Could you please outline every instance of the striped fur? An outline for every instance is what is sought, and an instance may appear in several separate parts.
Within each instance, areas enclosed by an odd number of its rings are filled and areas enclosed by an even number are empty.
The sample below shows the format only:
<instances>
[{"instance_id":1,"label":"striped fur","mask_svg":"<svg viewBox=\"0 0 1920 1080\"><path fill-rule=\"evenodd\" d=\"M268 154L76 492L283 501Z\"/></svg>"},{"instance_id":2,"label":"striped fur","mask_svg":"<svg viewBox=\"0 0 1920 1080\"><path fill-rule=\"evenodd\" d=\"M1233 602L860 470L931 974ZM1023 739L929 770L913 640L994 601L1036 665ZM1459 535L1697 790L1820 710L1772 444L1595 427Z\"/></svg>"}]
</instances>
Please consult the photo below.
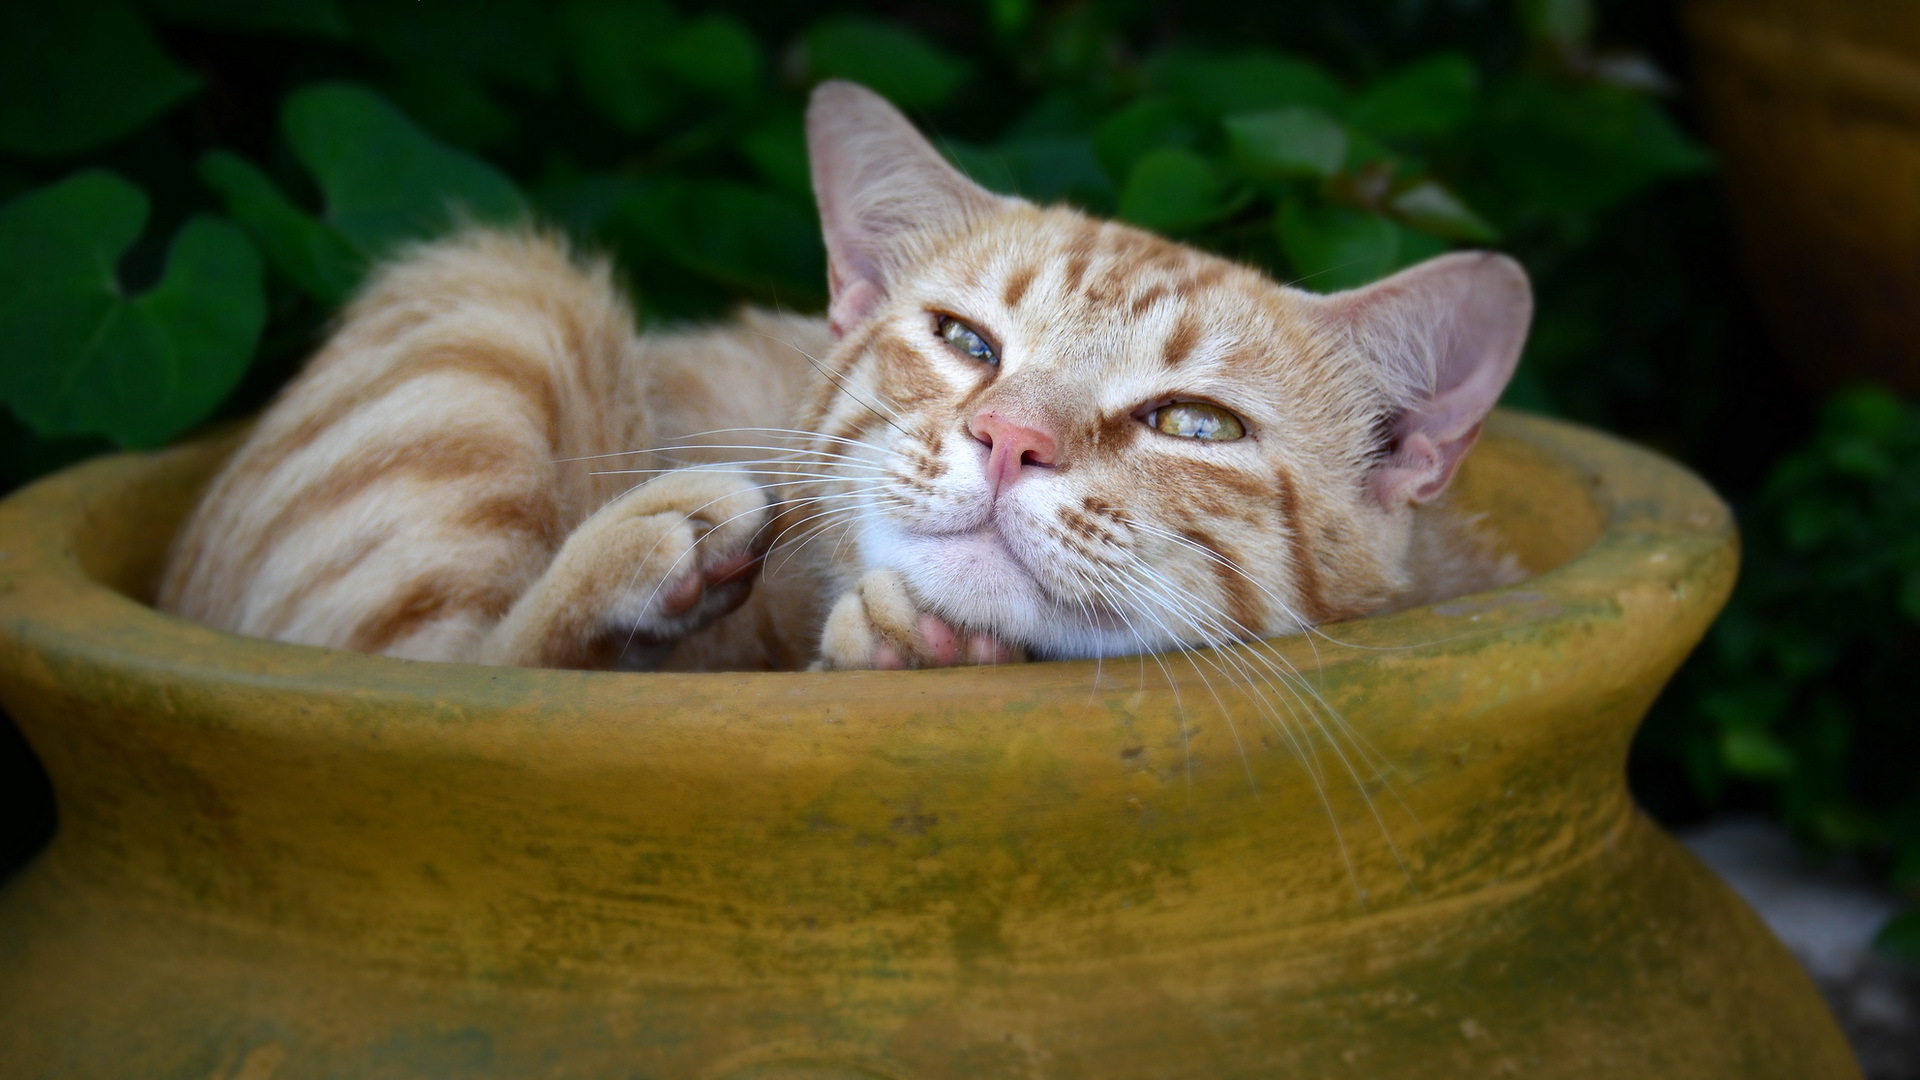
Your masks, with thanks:
<instances>
[{"instance_id":1,"label":"striped fur","mask_svg":"<svg viewBox=\"0 0 1920 1080\"><path fill-rule=\"evenodd\" d=\"M1525 277L1499 256L1449 256L1359 292L1319 298L1138 229L989 194L959 176L882 100L854 86L829 83L816 94L810 129L834 298L825 321L749 313L731 327L640 337L603 264L577 265L552 238L475 230L405 253L372 281L320 354L263 418L178 541L160 598L168 610L241 632L418 658L568 666L664 663L676 667L894 666L1130 653L1288 632L1514 576L1457 527L1442 544L1422 543L1419 507L1439 494L1511 369L1528 314ZM1145 422L1155 408L1183 400L1216 404L1244 421L1246 437L1217 443L1166 435ZM992 344L998 363L985 364L942 337L941 318L958 318ZM1007 431L1043 450L1006 450ZM766 570L740 606L763 550Z\"/></svg>"}]
</instances>

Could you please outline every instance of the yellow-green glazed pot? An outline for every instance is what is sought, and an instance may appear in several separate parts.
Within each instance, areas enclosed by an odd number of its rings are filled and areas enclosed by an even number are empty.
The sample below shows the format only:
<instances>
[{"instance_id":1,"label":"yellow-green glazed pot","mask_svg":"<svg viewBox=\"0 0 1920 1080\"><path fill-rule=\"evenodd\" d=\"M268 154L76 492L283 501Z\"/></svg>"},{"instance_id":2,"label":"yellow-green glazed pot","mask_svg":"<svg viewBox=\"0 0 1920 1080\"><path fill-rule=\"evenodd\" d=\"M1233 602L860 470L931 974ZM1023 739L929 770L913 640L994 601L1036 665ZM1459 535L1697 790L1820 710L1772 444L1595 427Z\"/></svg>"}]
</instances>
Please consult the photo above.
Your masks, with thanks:
<instances>
[{"instance_id":1,"label":"yellow-green glazed pot","mask_svg":"<svg viewBox=\"0 0 1920 1080\"><path fill-rule=\"evenodd\" d=\"M239 638L163 617L143 605L169 536L224 447L97 461L22 492L0 509L0 695L53 776L61 822L52 846L0 894L0 1076L27 1078L587 1077L788 1080L979 1078L1823 1078L1859 1075L1810 983L1745 906L1633 807L1622 778L1634 725L1721 604L1736 568L1735 538L1724 505L1686 471L1612 439L1555 422L1497 416L1459 494L1549 572L1518 586L1205 659L1135 659L916 672L614 675L422 664ZM1300 671L1299 681L1225 679L1212 665L1259 667L1277 656Z\"/></svg>"}]
</instances>

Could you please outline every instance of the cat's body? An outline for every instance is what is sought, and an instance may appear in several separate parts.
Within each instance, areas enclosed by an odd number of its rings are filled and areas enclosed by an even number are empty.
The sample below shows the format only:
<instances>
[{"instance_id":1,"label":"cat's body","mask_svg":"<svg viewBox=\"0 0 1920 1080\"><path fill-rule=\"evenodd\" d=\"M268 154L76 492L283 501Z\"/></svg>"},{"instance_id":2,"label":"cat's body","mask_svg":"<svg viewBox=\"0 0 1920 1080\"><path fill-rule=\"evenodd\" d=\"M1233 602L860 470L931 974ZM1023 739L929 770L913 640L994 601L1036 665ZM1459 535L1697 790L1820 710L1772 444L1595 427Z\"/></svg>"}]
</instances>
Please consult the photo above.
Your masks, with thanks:
<instances>
[{"instance_id":1,"label":"cat's body","mask_svg":"<svg viewBox=\"0 0 1920 1080\"><path fill-rule=\"evenodd\" d=\"M1276 634L1511 579L1518 569L1483 550L1471 529L1431 509L1517 359L1529 311L1524 275L1499 256L1447 256L1365 290L1323 298L1278 286L1252 271L1122 225L987 194L952 171L888 105L844 83L819 91L809 122L834 295L826 321L750 313L729 328L639 337L604 268L579 269L552 240L475 230L405 255L370 283L323 352L263 418L180 539L160 597L169 610L241 632L418 658L562 666L632 663L708 668L892 666L1135 652ZM762 579L739 605L768 542Z\"/></svg>"}]
</instances>

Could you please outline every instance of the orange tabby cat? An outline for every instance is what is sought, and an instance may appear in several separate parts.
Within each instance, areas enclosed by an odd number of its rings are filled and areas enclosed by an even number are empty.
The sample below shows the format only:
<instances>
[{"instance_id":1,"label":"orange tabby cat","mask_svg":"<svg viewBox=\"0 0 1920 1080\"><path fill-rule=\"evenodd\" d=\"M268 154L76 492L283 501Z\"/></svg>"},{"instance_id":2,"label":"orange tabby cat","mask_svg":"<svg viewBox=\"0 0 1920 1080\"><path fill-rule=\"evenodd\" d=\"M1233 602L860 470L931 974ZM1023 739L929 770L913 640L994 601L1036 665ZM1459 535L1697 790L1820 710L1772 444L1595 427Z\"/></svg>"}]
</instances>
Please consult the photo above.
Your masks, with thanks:
<instances>
[{"instance_id":1,"label":"orange tabby cat","mask_svg":"<svg viewBox=\"0 0 1920 1080\"><path fill-rule=\"evenodd\" d=\"M825 321L749 312L731 326L641 337L604 264L577 265L554 238L474 229L406 253L372 278L323 350L268 411L215 483L178 542L160 594L165 609L235 631L406 657L526 665L726 668L910 666L1141 652L1279 634L1514 578L1517 568L1482 554L1470 529L1421 507L1440 496L1514 367L1531 313L1527 280L1515 262L1493 254L1444 255L1365 289L1319 297L1133 228L986 192L952 169L891 105L857 85L825 83L808 114L812 168L829 258L831 304Z\"/></svg>"}]
</instances>

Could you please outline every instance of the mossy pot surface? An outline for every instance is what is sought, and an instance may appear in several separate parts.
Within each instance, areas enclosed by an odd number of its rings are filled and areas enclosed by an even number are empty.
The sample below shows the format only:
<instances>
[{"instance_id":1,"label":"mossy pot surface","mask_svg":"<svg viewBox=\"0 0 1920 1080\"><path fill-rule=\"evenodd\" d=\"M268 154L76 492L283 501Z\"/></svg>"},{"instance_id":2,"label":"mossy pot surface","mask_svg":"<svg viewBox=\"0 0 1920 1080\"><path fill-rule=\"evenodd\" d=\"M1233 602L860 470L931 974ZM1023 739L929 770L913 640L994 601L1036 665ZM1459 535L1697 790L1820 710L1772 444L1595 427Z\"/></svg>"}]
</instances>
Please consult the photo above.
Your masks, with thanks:
<instances>
[{"instance_id":1,"label":"mossy pot surface","mask_svg":"<svg viewBox=\"0 0 1920 1080\"><path fill-rule=\"evenodd\" d=\"M613 675L421 664L242 638L171 619L143 606L167 542L224 445L96 461L24 491L0 507L0 695L53 776L61 822L50 849L0 892L0 1070L8 1078L608 1077L712 1080L1252 1077L1857 1077L1842 1039L1803 973L1737 898L1633 808L1623 763L1637 721L1722 603L1736 569L1736 540L1722 502L1685 470L1613 439L1553 422L1503 414L1468 464L1459 495L1547 571L1519 586L1206 656L909 672Z\"/></svg>"}]
</instances>

